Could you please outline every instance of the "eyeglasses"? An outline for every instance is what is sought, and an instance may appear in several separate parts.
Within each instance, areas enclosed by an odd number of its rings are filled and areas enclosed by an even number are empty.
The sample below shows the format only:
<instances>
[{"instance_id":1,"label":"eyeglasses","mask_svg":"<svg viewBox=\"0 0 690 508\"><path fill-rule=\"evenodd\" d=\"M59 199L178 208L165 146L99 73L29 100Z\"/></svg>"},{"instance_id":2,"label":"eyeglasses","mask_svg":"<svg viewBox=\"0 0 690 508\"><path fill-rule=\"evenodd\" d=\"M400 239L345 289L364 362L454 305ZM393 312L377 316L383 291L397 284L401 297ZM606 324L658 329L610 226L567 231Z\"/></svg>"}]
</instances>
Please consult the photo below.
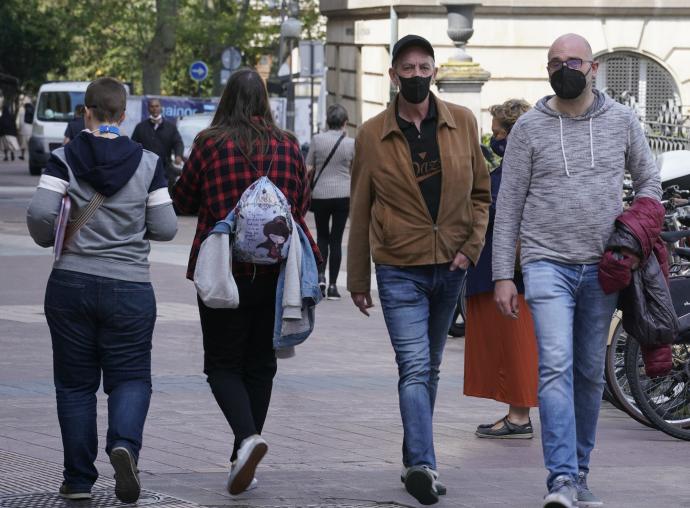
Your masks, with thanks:
<instances>
[{"instance_id":1,"label":"eyeglasses","mask_svg":"<svg viewBox=\"0 0 690 508\"><path fill-rule=\"evenodd\" d=\"M583 63L593 63L593 61L580 59L581 58L570 58L564 61L556 60L552 60L547 63L547 69L551 71L557 71L561 69L564 65L569 68L573 70L578 70L582 67Z\"/></svg>"}]
</instances>

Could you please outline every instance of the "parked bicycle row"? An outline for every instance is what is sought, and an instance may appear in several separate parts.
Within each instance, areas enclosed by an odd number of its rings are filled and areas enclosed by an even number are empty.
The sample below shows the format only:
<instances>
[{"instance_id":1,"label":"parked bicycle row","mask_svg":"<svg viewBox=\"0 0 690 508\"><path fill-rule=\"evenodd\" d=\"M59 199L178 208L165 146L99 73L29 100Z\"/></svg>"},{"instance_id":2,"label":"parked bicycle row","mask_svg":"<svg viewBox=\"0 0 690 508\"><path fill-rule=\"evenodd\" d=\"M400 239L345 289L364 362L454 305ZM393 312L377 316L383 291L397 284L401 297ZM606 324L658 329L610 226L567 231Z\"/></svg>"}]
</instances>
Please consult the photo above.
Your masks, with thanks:
<instances>
[{"instance_id":1,"label":"parked bicycle row","mask_svg":"<svg viewBox=\"0 0 690 508\"><path fill-rule=\"evenodd\" d=\"M662 200L665 208L664 231L660 234L668 252L669 274L668 284L674 309L678 319L679 329L667 355L672 366L661 375L649 376L645 362L641 341L627 333L623 324L621 311L617 311L612 320L606 358L605 373L607 388L604 398L642 424L658 429L676 438L690 440L690 249L685 246L690 240L690 207L688 203L690 192L675 185L664 189Z\"/></svg>"}]
</instances>

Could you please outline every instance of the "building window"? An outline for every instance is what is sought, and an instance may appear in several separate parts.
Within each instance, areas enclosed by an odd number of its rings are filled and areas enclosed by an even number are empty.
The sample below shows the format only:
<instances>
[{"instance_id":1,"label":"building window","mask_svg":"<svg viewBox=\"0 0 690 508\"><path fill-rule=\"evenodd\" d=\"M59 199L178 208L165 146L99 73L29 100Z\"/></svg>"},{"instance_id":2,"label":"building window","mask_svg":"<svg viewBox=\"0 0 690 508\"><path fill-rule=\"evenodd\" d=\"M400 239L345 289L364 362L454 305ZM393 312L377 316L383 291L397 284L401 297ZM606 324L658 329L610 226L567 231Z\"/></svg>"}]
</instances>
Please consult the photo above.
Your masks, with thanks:
<instances>
[{"instance_id":1,"label":"building window","mask_svg":"<svg viewBox=\"0 0 690 508\"><path fill-rule=\"evenodd\" d=\"M613 52L599 57L600 67L594 82L598 89L604 91L618 101L634 108L643 122L657 121L665 106L674 101L680 108L680 97L676 83L670 73L655 61L642 55L630 52Z\"/></svg>"}]
</instances>

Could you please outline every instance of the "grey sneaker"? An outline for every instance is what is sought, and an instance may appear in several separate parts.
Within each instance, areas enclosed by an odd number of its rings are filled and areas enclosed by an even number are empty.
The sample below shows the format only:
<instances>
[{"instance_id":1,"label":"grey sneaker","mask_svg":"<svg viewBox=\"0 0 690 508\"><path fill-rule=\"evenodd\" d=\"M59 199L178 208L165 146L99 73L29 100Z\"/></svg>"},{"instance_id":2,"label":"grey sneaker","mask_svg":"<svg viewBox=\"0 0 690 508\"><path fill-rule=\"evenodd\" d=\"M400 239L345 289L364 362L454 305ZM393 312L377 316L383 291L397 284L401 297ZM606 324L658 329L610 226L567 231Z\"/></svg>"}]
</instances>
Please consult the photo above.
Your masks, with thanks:
<instances>
[{"instance_id":1,"label":"grey sneaker","mask_svg":"<svg viewBox=\"0 0 690 508\"><path fill-rule=\"evenodd\" d=\"M578 473L577 486L577 493L578 501L577 506L580 508L596 507L603 506L604 503L589 490L587 483L587 473L581 471Z\"/></svg>"},{"instance_id":2,"label":"grey sneaker","mask_svg":"<svg viewBox=\"0 0 690 508\"><path fill-rule=\"evenodd\" d=\"M575 508L577 505L577 489L573 480L569 475L559 475L554 479L551 487L549 493L545 496L544 501L543 508Z\"/></svg>"},{"instance_id":3,"label":"grey sneaker","mask_svg":"<svg viewBox=\"0 0 690 508\"><path fill-rule=\"evenodd\" d=\"M435 487L435 483L436 479L431 470L428 466L412 466L407 471L405 482L405 487L408 493L414 497L421 505L429 505L437 503L439 499L439 495Z\"/></svg>"},{"instance_id":4,"label":"grey sneaker","mask_svg":"<svg viewBox=\"0 0 690 508\"><path fill-rule=\"evenodd\" d=\"M439 496L445 496L447 492L446 486L438 479L438 471L428 468L434 477L434 487L436 491ZM410 468L403 466L401 471L400 480L404 485L407 473Z\"/></svg>"}]
</instances>

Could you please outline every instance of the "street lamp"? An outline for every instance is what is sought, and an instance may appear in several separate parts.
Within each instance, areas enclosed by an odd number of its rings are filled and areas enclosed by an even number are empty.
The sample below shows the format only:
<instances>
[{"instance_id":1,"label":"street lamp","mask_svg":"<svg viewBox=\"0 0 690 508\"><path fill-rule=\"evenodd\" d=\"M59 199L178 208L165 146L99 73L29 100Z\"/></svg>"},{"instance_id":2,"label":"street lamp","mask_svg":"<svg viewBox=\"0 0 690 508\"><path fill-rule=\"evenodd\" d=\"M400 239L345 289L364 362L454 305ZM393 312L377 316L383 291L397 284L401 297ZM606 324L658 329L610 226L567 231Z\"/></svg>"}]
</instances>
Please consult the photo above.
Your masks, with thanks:
<instances>
[{"instance_id":1,"label":"street lamp","mask_svg":"<svg viewBox=\"0 0 690 508\"><path fill-rule=\"evenodd\" d=\"M286 117L286 128L291 131L294 131L295 119L295 108L294 85L292 81L292 52L293 44L300 38L302 29L302 23L296 18L299 14L299 5L298 0L281 0L278 6L278 0L267 0L268 9L275 10L280 6L280 17L281 21L280 30L280 38L278 54L278 64L280 69L285 51L287 51L288 79Z\"/></svg>"}]
</instances>

